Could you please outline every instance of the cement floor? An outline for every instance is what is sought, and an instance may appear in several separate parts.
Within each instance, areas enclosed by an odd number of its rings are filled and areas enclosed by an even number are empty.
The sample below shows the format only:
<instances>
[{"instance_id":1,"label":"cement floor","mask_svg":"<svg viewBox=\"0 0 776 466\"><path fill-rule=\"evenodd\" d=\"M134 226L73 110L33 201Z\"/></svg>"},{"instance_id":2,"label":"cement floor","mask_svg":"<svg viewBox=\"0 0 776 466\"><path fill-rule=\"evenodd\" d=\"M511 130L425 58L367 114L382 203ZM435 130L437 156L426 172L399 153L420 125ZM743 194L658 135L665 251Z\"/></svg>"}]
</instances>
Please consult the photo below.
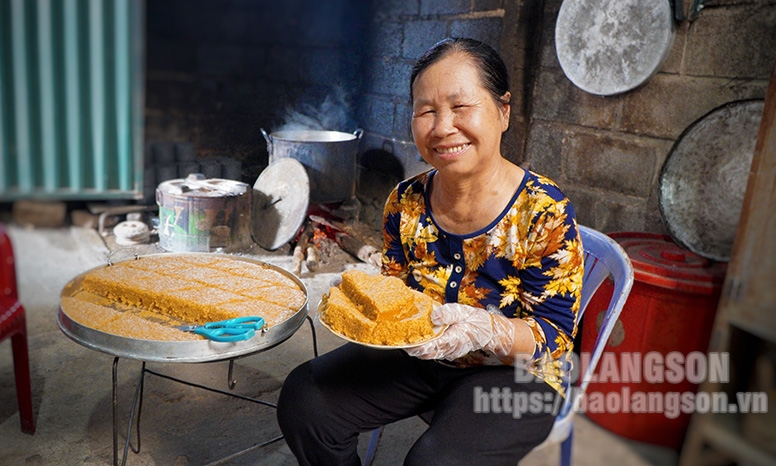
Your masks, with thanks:
<instances>
[{"instance_id":1,"label":"cement floor","mask_svg":"<svg viewBox=\"0 0 776 466\"><path fill-rule=\"evenodd\" d=\"M0 465L107 465L113 462L112 378L113 356L84 347L64 335L55 322L60 292L70 279L87 269L134 254L133 248L118 248L89 228L33 229L9 226L16 255L20 297L26 310L36 429L34 436L20 433L10 342L0 345ZM282 439L230 459L223 459L280 435L273 409L167 380L156 375L146 374L140 426L140 452L127 454L128 465L201 465L216 462L231 465L292 465L297 463ZM313 356L312 331L307 321L290 338L277 347L236 360L234 367L235 393L275 403L284 377L293 367ZM597 465L608 464L645 466L677 464L675 451L627 440L607 431L578 414L576 423L573 465ZM413 442L426 426L416 417L386 427L375 465L398 465ZM193 382L227 391L227 362L192 364L149 363L146 368ZM141 362L130 359L118 360L119 455L121 459L131 402L141 370ZM370 268L346 255L314 274L305 271L302 278L307 287L311 313L331 280L345 268ZM532 453L520 464L534 466L558 464L559 450L553 446ZM287 269L292 263L288 253L253 250L248 255ZM321 354L344 343L325 329L316 326L318 347ZM133 430L133 446L138 443ZM366 435L360 445L364 450Z\"/></svg>"}]
</instances>

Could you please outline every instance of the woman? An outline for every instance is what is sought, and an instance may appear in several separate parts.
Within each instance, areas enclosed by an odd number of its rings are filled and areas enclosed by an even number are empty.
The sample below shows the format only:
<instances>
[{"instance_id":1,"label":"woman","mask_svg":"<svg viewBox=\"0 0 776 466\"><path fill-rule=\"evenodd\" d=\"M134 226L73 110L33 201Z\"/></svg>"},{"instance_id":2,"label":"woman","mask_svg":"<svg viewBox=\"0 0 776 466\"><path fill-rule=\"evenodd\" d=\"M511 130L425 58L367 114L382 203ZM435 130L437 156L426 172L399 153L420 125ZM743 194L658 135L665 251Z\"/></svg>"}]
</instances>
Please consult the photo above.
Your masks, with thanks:
<instances>
[{"instance_id":1,"label":"woman","mask_svg":"<svg viewBox=\"0 0 776 466\"><path fill-rule=\"evenodd\" d=\"M555 184L543 177L524 170L502 157L499 143L509 121L510 103L506 66L491 47L472 39L446 39L435 45L415 65L410 80L413 110L412 133L419 152L434 169L399 183L385 204L383 274L398 276L409 285L445 303L434 310L431 318L437 325L449 325L440 338L407 350L375 350L350 343L296 368L288 377L280 394L278 417L281 429L300 464L357 465L357 433L433 410L430 426L408 452L405 465L454 464L513 465L549 435L560 402L556 403L565 360L572 348L582 280L582 250L571 205ZM542 403L518 413L516 402L530 396ZM513 361L532 375L518 378Z\"/></svg>"}]
</instances>

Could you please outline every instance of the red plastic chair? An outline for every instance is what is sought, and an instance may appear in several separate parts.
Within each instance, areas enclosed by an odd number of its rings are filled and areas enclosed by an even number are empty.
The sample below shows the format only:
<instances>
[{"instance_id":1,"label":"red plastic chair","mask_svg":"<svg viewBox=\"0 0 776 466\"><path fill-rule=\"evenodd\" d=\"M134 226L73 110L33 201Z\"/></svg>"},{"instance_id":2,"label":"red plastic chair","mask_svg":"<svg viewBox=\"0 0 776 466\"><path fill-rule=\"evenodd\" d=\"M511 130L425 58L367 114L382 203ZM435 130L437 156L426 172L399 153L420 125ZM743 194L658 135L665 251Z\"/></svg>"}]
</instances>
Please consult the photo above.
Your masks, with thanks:
<instances>
[{"instance_id":1,"label":"red plastic chair","mask_svg":"<svg viewBox=\"0 0 776 466\"><path fill-rule=\"evenodd\" d=\"M27 340L25 312L18 298L14 256L11 242L4 225L0 224L0 342L11 336L17 395L22 433L34 434L35 427L32 404L30 374Z\"/></svg>"}]
</instances>

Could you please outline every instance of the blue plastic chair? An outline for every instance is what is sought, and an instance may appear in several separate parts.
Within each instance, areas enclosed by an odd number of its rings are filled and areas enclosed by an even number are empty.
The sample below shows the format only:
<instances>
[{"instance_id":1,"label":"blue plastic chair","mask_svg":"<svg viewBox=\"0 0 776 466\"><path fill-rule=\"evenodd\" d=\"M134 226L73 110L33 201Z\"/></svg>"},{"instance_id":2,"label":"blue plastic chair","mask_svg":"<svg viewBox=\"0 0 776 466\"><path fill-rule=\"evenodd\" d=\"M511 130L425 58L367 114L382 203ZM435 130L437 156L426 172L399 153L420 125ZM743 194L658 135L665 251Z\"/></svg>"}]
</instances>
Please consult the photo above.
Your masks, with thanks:
<instances>
[{"instance_id":1,"label":"blue plastic chair","mask_svg":"<svg viewBox=\"0 0 776 466\"><path fill-rule=\"evenodd\" d=\"M631 262L623 248L611 238L600 232L585 226L578 225L584 249L585 259L585 267L580 310L577 317L577 324L579 324L592 297L607 277L611 277L614 285L612 296L600 328L589 363L579 380L579 384L570 391L568 385L566 392L572 394L566 398L559 414L547 439L535 449L542 448L547 445L561 443L560 466L570 466L572 456L573 426L574 415L578 410L584 394L594 373L613 328L624 306L633 285L634 275ZM383 430L383 426L372 432L363 463L364 466L372 465Z\"/></svg>"}]
</instances>

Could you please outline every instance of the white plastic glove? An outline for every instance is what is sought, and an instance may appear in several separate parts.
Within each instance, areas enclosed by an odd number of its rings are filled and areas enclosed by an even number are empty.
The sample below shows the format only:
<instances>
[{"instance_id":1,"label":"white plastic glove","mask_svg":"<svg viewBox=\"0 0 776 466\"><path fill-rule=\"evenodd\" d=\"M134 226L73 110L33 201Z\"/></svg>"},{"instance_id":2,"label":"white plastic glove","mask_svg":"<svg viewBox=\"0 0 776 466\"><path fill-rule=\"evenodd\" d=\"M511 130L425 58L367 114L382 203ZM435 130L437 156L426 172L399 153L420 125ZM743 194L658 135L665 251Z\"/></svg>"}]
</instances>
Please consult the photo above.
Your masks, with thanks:
<instances>
[{"instance_id":1,"label":"white plastic glove","mask_svg":"<svg viewBox=\"0 0 776 466\"><path fill-rule=\"evenodd\" d=\"M493 353L498 357L503 358L511 356L513 346L515 338L513 323L500 312L492 313L487 310L457 303L449 303L436 307L432 312L431 317L433 324L439 326L450 325L441 336L425 344L404 350L410 355L423 359L444 359L452 361L473 351L481 349Z\"/></svg>"}]
</instances>

